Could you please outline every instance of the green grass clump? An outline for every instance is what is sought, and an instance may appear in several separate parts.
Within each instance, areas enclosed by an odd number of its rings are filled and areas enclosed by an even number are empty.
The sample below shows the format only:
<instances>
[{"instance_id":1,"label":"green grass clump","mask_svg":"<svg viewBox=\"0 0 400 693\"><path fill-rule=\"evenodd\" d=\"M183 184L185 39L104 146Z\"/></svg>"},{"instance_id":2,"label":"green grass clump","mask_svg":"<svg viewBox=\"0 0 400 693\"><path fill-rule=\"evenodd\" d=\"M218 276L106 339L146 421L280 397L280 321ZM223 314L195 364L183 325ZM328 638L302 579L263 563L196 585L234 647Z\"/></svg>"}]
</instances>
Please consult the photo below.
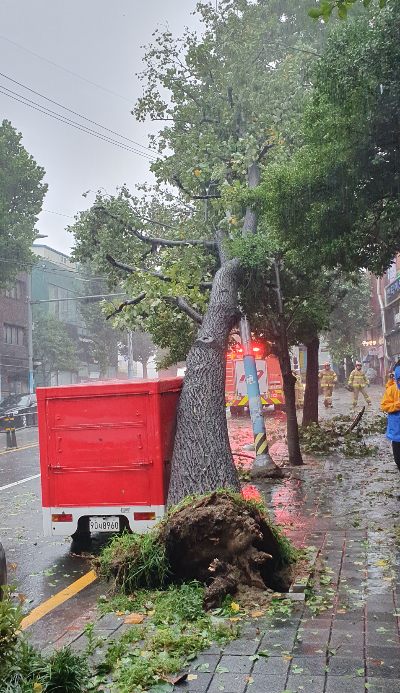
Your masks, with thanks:
<instances>
[{"instance_id":1,"label":"green grass clump","mask_svg":"<svg viewBox=\"0 0 400 693\"><path fill-rule=\"evenodd\" d=\"M153 623L160 624L174 623L182 621L192 622L204 616L203 602L205 590L196 580L190 582L181 584L180 586L170 585L166 592L158 592L154 602L154 607L155 613L153 617Z\"/></svg>"},{"instance_id":2,"label":"green grass clump","mask_svg":"<svg viewBox=\"0 0 400 693\"><path fill-rule=\"evenodd\" d=\"M130 533L125 532L120 536L113 537L110 543L102 552L97 562L101 574L107 578L114 577L124 593L129 594L140 588L150 588L158 586L163 586L169 573L169 568L164 547L158 540L158 531L154 530L145 534Z\"/></svg>"},{"instance_id":3,"label":"green grass clump","mask_svg":"<svg viewBox=\"0 0 400 693\"><path fill-rule=\"evenodd\" d=\"M43 688L43 693L80 693L86 691L90 676L90 671L85 657L73 652L70 647L64 647L50 656L45 663L39 681Z\"/></svg>"}]
</instances>

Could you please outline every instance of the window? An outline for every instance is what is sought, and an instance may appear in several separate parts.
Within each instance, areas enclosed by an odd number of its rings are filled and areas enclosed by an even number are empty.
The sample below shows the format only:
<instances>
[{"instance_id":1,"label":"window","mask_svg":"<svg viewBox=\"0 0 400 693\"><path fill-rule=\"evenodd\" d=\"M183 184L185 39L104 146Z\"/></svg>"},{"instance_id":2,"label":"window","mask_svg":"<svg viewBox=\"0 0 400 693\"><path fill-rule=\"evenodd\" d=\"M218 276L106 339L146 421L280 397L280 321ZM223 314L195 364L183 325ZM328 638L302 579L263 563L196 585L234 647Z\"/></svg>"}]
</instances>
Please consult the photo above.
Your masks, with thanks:
<instances>
[{"instance_id":1,"label":"window","mask_svg":"<svg viewBox=\"0 0 400 693\"><path fill-rule=\"evenodd\" d=\"M24 282L18 281L17 282L12 288L8 289L5 290L5 296L9 298L17 299L21 299L25 291L25 286Z\"/></svg>"},{"instance_id":2,"label":"window","mask_svg":"<svg viewBox=\"0 0 400 693\"><path fill-rule=\"evenodd\" d=\"M69 323L74 323L76 319L76 305L75 301L63 300L58 301L54 299L62 299L75 298L75 293L67 289L51 284L48 285L49 293L49 299L53 299L49 304L49 312L55 316L58 320Z\"/></svg>"},{"instance_id":3,"label":"window","mask_svg":"<svg viewBox=\"0 0 400 693\"><path fill-rule=\"evenodd\" d=\"M3 324L3 340L5 344L15 345L22 346L24 345L24 328L15 325Z\"/></svg>"}]
</instances>

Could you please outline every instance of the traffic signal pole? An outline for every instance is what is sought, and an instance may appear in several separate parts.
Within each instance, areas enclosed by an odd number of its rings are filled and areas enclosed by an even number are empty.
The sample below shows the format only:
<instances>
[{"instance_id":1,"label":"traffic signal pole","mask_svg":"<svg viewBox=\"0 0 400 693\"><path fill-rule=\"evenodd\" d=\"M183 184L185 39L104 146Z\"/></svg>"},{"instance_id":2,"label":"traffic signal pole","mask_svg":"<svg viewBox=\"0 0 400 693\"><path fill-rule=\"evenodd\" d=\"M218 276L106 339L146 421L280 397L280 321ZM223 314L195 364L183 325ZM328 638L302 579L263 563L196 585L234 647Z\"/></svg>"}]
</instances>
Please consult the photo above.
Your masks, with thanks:
<instances>
[{"instance_id":1,"label":"traffic signal pole","mask_svg":"<svg viewBox=\"0 0 400 693\"><path fill-rule=\"evenodd\" d=\"M276 466L269 453L260 392L255 358L253 354L250 326L247 317L243 316L240 322L240 327L241 341L244 355L243 359L245 376L250 414L253 431L256 456L253 465L251 472L251 478L261 477L282 476L280 468Z\"/></svg>"}]
</instances>

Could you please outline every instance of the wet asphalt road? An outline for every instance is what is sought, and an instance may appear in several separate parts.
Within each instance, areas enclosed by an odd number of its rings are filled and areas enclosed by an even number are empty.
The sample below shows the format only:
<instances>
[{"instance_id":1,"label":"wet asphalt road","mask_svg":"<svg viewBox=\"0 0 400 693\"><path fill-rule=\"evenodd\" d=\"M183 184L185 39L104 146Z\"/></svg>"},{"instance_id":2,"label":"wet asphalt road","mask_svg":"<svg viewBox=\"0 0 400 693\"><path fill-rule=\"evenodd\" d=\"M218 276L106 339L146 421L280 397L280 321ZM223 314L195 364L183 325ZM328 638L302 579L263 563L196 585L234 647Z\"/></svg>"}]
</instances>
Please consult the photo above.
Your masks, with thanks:
<instances>
[{"instance_id":1,"label":"wet asphalt road","mask_svg":"<svg viewBox=\"0 0 400 693\"><path fill-rule=\"evenodd\" d=\"M32 427L17 431L18 450L5 452L5 435L0 433L0 539L5 549L8 567L8 583L17 586L16 593L25 596L25 606L27 613L65 588L91 569L90 562L87 558L71 554L71 537L43 537L42 524L40 477L35 478L7 488L2 487L40 474L39 462L38 429ZM97 596L105 591L105 585L96 581L50 613L28 629L31 633L32 642L42 646L54 641L59 635L63 633L71 622L92 606ZM100 538L104 541L108 538L104 535ZM99 544L95 537L94 545Z\"/></svg>"}]
</instances>

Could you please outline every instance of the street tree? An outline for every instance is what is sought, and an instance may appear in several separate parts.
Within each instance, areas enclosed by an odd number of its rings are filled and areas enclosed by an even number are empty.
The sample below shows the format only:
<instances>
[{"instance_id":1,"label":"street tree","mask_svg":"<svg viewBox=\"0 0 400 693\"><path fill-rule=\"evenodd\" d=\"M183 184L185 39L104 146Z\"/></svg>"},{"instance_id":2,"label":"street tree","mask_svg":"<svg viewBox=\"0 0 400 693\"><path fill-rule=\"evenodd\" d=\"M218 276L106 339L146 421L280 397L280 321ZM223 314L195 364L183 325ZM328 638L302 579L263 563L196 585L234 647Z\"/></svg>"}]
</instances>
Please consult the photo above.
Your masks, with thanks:
<instances>
[{"instance_id":1,"label":"street tree","mask_svg":"<svg viewBox=\"0 0 400 693\"><path fill-rule=\"evenodd\" d=\"M358 358L360 347L360 337L363 331L368 329L372 315L370 304L371 292L371 285L369 276L364 272L359 272L358 277L354 276L352 280L343 281L337 280L332 287L332 292L337 298L329 320L329 330L326 335L329 352L336 363L341 364L346 363L346 378L350 375L350 363Z\"/></svg>"},{"instance_id":2,"label":"street tree","mask_svg":"<svg viewBox=\"0 0 400 693\"><path fill-rule=\"evenodd\" d=\"M112 327L101 307L101 298L81 300L79 304L79 309L86 328L87 336L89 341L85 343L88 357L99 365L100 378L105 378L110 366L116 366L118 359L118 344L121 339L122 335L121 331ZM102 276L96 276L92 269L90 263L87 263L80 267L80 273L84 280L84 295L89 296L97 296L108 293L108 289L106 281Z\"/></svg>"},{"instance_id":3,"label":"street tree","mask_svg":"<svg viewBox=\"0 0 400 693\"><path fill-rule=\"evenodd\" d=\"M268 214L270 223L282 230L294 247L318 246L321 264L351 272L363 266L378 276L386 269L400 248L399 222L400 218L400 147L398 135L398 115L400 108L400 47L398 39L400 28L399 0L394 0L378 12L370 10L333 29L323 56L315 68L312 96L300 124L302 144L290 158L265 169L263 180L256 193L263 213Z\"/></svg>"},{"instance_id":4,"label":"street tree","mask_svg":"<svg viewBox=\"0 0 400 693\"><path fill-rule=\"evenodd\" d=\"M35 320L33 335L33 358L40 366L43 384L45 386L51 384L51 374L61 371L76 371L78 368L78 363L75 342L68 337L66 326L61 322L56 319L53 315L39 311Z\"/></svg>"},{"instance_id":5,"label":"street tree","mask_svg":"<svg viewBox=\"0 0 400 693\"><path fill-rule=\"evenodd\" d=\"M29 271L34 263L34 256L30 249L36 235L35 226L48 186L42 182L45 172L43 168L37 165L33 158L25 149L21 143L22 135L16 131L8 120L3 120L0 129L0 288L13 282L20 271Z\"/></svg>"},{"instance_id":6,"label":"street tree","mask_svg":"<svg viewBox=\"0 0 400 693\"><path fill-rule=\"evenodd\" d=\"M133 361L140 362L143 370L143 379L148 377L147 369L148 360L156 354L157 348L153 343L151 337L148 333L136 330L132 332L132 355Z\"/></svg>"},{"instance_id":7,"label":"street tree","mask_svg":"<svg viewBox=\"0 0 400 693\"><path fill-rule=\"evenodd\" d=\"M229 247L236 228L244 236L258 233L258 215L252 204L242 205L235 216L231 215L226 190L231 198L258 186L262 169L281 156L283 146L293 146L294 125L309 93L307 70L315 58L316 32L297 3L232 1L221 4L216 12L209 4L197 5L206 30L201 37L187 31L177 42L168 31L155 33L155 45L148 47L143 75L144 92L135 109L136 118L166 122L152 144L160 159L152 166L160 187L165 182L169 187L162 198L154 191L148 204L123 190L115 197L98 196L90 212L82 213L74 226L77 258L92 257L104 271L109 261L109 274L120 281L123 272L130 274L124 285L132 299L113 317L117 323L127 315L136 317L138 327L148 329L157 345L170 348L175 362L186 357L187 369L180 401L170 488L170 503L190 493L225 486L239 488L227 434L224 394L225 362L229 333L241 316L238 290L242 282L243 266ZM291 462L302 463L297 437L293 442Z\"/></svg>"}]
</instances>

